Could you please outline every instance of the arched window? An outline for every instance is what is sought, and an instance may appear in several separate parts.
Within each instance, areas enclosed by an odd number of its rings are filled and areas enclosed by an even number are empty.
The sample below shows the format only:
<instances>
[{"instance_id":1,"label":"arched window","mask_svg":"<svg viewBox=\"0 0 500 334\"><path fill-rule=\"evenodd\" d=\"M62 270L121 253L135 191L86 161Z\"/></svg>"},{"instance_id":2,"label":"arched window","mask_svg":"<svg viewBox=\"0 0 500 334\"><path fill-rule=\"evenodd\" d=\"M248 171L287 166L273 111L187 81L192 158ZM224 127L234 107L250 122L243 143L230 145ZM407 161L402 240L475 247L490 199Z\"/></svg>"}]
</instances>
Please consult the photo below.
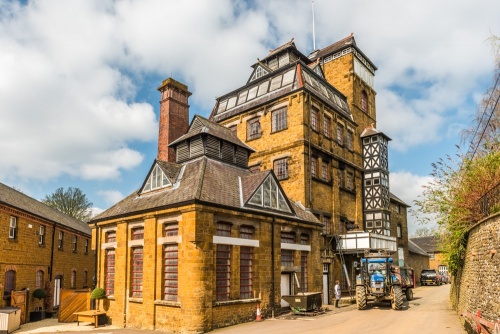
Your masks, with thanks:
<instances>
[{"instance_id":1,"label":"arched window","mask_svg":"<svg viewBox=\"0 0 500 334\"><path fill-rule=\"evenodd\" d=\"M71 288L74 289L76 288L76 270L72 270L71 277Z\"/></svg>"},{"instance_id":2,"label":"arched window","mask_svg":"<svg viewBox=\"0 0 500 334\"><path fill-rule=\"evenodd\" d=\"M368 110L368 97L366 92L364 91L362 91L361 96L361 107L363 111L367 112Z\"/></svg>"},{"instance_id":3,"label":"arched window","mask_svg":"<svg viewBox=\"0 0 500 334\"><path fill-rule=\"evenodd\" d=\"M5 274L4 293L4 297L10 296L12 291L15 290L16 282L16 272L13 270L7 270Z\"/></svg>"},{"instance_id":4,"label":"arched window","mask_svg":"<svg viewBox=\"0 0 500 334\"><path fill-rule=\"evenodd\" d=\"M87 288L88 272L87 270L84 270L83 277L83 286L81 287L86 288Z\"/></svg>"},{"instance_id":5,"label":"arched window","mask_svg":"<svg viewBox=\"0 0 500 334\"><path fill-rule=\"evenodd\" d=\"M36 273L36 285L35 283L36 288L43 288L44 274L45 273L41 270L38 270Z\"/></svg>"}]
</instances>

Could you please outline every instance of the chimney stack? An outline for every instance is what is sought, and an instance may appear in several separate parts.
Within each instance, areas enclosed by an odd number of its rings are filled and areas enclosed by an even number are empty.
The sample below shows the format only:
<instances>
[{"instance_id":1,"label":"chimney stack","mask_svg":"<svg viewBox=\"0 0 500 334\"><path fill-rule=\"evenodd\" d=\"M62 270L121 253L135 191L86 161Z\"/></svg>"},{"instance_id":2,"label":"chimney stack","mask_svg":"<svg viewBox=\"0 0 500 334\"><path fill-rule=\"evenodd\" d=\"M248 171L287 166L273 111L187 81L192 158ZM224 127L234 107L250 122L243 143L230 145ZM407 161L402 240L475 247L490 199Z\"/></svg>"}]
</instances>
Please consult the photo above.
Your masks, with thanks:
<instances>
[{"instance_id":1,"label":"chimney stack","mask_svg":"<svg viewBox=\"0 0 500 334\"><path fill-rule=\"evenodd\" d=\"M188 99L191 94L188 90L187 86L171 78L166 78L158 88L161 94L159 124L158 151L157 159L164 161L176 162L175 152L173 148L169 148L168 145L186 133L189 126L189 110Z\"/></svg>"}]
</instances>

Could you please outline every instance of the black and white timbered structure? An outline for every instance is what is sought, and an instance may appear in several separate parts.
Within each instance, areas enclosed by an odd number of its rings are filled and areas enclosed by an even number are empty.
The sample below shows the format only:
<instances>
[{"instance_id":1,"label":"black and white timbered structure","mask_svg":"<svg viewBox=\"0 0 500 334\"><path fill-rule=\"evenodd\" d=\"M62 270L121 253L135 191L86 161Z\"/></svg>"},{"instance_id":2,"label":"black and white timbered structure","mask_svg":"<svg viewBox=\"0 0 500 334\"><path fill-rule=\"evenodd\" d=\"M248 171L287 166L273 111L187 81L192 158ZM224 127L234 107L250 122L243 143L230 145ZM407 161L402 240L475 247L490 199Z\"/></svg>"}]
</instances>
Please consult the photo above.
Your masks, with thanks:
<instances>
[{"instance_id":1,"label":"black and white timbered structure","mask_svg":"<svg viewBox=\"0 0 500 334\"><path fill-rule=\"evenodd\" d=\"M364 178L364 222L366 231L389 236L391 235L390 216L389 206L390 204L389 178L388 157L388 143L391 139L381 132L380 132L372 126L366 128L361 135L362 143L363 172Z\"/></svg>"}]
</instances>

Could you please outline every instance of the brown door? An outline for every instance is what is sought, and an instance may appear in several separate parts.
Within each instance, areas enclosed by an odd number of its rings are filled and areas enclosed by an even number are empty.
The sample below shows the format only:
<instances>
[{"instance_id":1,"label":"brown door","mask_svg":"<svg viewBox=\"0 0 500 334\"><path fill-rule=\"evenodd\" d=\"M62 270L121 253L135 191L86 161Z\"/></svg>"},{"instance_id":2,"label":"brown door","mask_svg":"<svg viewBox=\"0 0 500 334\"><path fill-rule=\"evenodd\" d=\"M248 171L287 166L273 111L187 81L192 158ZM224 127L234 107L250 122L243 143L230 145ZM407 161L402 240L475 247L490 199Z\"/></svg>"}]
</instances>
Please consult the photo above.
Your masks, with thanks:
<instances>
[{"instance_id":1,"label":"brown door","mask_svg":"<svg viewBox=\"0 0 500 334\"><path fill-rule=\"evenodd\" d=\"M11 296L11 306L19 308L21 311L21 316L20 323L23 324L26 322L26 311L27 291L25 290L21 291L12 291Z\"/></svg>"}]
</instances>

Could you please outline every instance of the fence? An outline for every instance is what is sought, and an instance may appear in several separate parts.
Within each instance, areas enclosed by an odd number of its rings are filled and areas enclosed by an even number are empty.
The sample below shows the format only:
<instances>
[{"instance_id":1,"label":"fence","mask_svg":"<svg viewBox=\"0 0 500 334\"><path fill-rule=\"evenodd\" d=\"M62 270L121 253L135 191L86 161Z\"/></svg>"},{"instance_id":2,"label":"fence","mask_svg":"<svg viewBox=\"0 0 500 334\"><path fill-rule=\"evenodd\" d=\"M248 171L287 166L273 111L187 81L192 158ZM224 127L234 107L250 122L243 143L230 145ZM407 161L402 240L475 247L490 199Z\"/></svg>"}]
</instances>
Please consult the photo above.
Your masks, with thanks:
<instances>
[{"instance_id":1,"label":"fence","mask_svg":"<svg viewBox=\"0 0 500 334\"><path fill-rule=\"evenodd\" d=\"M481 215L482 213L483 218L493 213L500 211L500 183L488 191L485 195L482 196L478 202L480 209Z\"/></svg>"}]
</instances>

